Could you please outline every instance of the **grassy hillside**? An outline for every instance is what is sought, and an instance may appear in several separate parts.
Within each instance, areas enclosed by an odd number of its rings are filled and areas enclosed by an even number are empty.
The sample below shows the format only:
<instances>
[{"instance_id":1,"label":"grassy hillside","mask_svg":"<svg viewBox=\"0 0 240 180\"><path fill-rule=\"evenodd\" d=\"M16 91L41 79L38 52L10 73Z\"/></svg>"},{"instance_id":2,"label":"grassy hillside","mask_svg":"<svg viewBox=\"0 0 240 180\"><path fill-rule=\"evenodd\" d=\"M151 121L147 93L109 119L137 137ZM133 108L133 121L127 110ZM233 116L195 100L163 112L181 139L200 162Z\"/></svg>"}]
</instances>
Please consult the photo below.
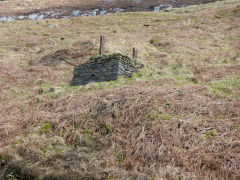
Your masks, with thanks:
<instances>
[{"instance_id":1,"label":"grassy hillside","mask_svg":"<svg viewBox=\"0 0 240 180\"><path fill-rule=\"evenodd\" d=\"M76 18L61 20L23 21L0 24L0 146L0 179L129 179L239 179L240 169L240 66L240 2L236 0L229 0L221 2L189 7L168 12L159 12L123 13L112 15ZM101 83L91 83L85 86L73 87L69 85L72 77L73 67L58 60L63 58L75 64L84 63L90 56L98 54L99 36L103 34L107 37L106 52L110 53L119 52L130 55L133 47L138 47L139 59L145 66L131 78Z\"/></svg>"}]
</instances>

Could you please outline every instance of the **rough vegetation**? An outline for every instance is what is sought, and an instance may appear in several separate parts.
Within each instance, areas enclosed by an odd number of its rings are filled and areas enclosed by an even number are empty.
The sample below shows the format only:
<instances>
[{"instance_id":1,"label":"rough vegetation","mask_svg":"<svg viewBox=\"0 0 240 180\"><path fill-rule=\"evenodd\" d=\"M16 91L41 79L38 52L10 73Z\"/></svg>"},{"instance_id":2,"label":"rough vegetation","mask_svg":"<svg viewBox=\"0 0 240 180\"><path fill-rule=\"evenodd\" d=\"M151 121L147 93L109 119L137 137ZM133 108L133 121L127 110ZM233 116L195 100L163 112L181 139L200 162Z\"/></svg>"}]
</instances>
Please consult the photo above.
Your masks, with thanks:
<instances>
[{"instance_id":1,"label":"rough vegetation","mask_svg":"<svg viewBox=\"0 0 240 180\"><path fill-rule=\"evenodd\" d=\"M182 9L176 9L171 12L159 12L123 13L118 15L76 18L65 20L25 21L0 24L0 143L1 147L0 156L0 179L136 179L240 179L240 173L240 55L240 23L239 19L240 3L236 0L229 0L206 5L192 6ZM76 42L92 40L94 46L98 44L99 34L105 34L107 39L106 48L107 54L118 52L131 55L131 47L137 47L139 52L139 61L146 66L130 78L120 78L115 81L88 84L84 86L74 87L68 86L72 77L73 67L65 63L44 66L38 63L41 58L62 49L70 50L76 47ZM73 62L82 63L87 61L89 54L84 54ZM93 48L92 53L96 54L98 50Z\"/></svg>"}]
</instances>

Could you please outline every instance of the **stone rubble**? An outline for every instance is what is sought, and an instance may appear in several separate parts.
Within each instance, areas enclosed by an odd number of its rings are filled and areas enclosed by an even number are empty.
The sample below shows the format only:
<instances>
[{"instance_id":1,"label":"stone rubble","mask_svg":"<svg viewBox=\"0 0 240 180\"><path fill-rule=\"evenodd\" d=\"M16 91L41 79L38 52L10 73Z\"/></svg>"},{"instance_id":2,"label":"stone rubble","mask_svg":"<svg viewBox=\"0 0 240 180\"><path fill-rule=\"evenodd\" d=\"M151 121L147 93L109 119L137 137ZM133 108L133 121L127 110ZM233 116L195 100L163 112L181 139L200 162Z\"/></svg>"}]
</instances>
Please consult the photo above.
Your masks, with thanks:
<instances>
[{"instance_id":1,"label":"stone rubble","mask_svg":"<svg viewBox=\"0 0 240 180\"><path fill-rule=\"evenodd\" d=\"M172 10L173 9L172 5L168 4L162 4L158 6L155 6L151 9L155 12L160 11L160 10L164 10L164 12L168 12Z\"/></svg>"},{"instance_id":2,"label":"stone rubble","mask_svg":"<svg viewBox=\"0 0 240 180\"><path fill-rule=\"evenodd\" d=\"M26 15L12 16L7 17L3 16L0 15L0 22L13 22L17 20L35 20L50 19L54 18L55 19L64 19L73 17L84 16L89 16L104 15L117 13L126 11L124 10L126 9L118 8L111 8L108 10L103 9L85 10L87 11L73 10L71 14L67 13L67 11L66 10L61 12L48 11L44 12L34 13Z\"/></svg>"},{"instance_id":3,"label":"stone rubble","mask_svg":"<svg viewBox=\"0 0 240 180\"><path fill-rule=\"evenodd\" d=\"M14 22L17 20L35 20L50 19L54 18L55 19L64 19L73 17L84 16L88 16L105 15L117 13L126 11L124 10L126 9L118 8L111 8L107 10L105 9L98 9L82 11L78 10L75 10L70 14L65 10L61 12L48 11L44 12L34 13L26 15L12 16L7 17L5 16L1 16L0 14L0 22ZM168 4L161 4L161 5L153 7L152 10L156 12L162 10L163 10L166 12L168 12L172 10L173 9L172 5ZM183 4L181 7L185 7Z\"/></svg>"}]
</instances>

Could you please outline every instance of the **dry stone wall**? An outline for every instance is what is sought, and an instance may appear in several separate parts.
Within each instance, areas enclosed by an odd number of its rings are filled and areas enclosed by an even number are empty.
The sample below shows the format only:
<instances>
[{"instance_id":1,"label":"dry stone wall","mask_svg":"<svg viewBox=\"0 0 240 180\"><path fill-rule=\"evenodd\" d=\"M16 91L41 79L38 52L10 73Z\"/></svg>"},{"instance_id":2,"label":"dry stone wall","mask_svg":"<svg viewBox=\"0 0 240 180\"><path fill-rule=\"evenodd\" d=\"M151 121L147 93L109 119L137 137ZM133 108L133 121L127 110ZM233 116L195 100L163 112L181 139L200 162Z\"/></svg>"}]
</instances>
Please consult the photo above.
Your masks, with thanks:
<instances>
[{"instance_id":1,"label":"dry stone wall","mask_svg":"<svg viewBox=\"0 0 240 180\"><path fill-rule=\"evenodd\" d=\"M90 82L99 82L115 80L119 78L119 76L130 77L137 71L137 69L142 67L142 65L134 61L127 56L119 54L114 54L110 55L104 55L93 57L90 58L88 62L80 65L75 68L74 71L73 78L71 84L72 86L83 85L84 85Z\"/></svg>"}]
</instances>

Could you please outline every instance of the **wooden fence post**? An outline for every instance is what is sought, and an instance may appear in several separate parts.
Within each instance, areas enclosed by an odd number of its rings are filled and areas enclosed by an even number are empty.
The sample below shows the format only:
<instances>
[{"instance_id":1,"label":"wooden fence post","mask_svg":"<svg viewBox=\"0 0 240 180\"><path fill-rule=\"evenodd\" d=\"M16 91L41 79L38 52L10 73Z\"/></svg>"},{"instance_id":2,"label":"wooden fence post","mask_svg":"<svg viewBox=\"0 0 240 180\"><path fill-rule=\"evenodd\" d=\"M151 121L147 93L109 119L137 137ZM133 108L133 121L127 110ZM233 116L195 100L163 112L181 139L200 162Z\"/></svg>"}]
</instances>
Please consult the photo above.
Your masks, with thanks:
<instances>
[{"instance_id":1,"label":"wooden fence post","mask_svg":"<svg viewBox=\"0 0 240 180\"><path fill-rule=\"evenodd\" d=\"M104 54L105 38L106 37L102 36L100 38L100 45L99 54L102 55Z\"/></svg>"},{"instance_id":2,"label":"wooden fence post","mask_svg":"<svg viewBox=\"0 0 240 180\"><path fill-rule=\"evenodd\" d=\"M134 47L133 50L133 59L135 62L136 64L137 58L137 48Z\"/></svg>"}]
</instances>

